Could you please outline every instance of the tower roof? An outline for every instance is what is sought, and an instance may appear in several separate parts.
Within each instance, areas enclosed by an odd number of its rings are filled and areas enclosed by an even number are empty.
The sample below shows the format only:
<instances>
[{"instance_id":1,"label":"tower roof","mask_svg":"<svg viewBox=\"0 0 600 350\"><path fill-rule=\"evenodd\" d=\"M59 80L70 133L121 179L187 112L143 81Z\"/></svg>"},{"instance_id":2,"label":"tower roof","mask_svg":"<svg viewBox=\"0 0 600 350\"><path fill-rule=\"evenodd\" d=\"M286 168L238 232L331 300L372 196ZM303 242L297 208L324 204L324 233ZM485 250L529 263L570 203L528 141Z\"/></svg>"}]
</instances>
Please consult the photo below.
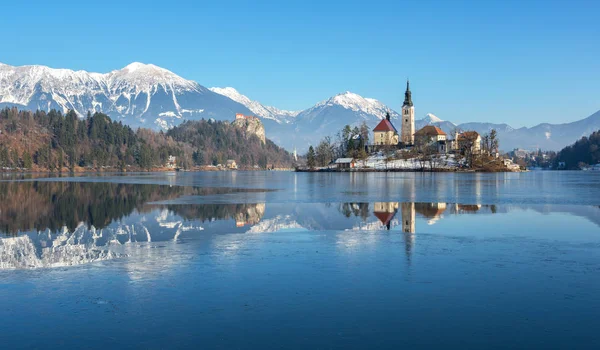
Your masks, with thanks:
<instances>
[{"instance_id":1,"label":"tower roof","mask_svg":"<svg viewBox=\"0 0 600 350\"><path fill-rule=\"evenodd\" d=\"M403 106L407 106L412 107L413 105L411 93L409 84L409 80L407 78L407 85L405 93L405 97L404 101Z\"/></svg>"}]
</instances>

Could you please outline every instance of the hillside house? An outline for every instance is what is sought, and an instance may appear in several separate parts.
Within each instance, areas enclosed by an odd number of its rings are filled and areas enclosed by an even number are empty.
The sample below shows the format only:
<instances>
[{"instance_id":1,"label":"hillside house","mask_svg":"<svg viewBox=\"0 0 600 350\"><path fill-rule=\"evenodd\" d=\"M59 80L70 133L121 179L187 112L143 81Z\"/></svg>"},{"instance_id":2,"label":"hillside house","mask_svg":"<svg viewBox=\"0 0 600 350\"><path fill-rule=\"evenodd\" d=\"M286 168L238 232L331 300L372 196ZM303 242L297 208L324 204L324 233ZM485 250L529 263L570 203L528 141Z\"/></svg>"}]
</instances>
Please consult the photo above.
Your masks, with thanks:
<instances>
[{"instance_id":1,"label":"hillside house","mask_svg":"<svg viewBox=\"0 0 600 350\"><path fill-rule=\"evenodd\" d=\"M431 147L438 153L446 153L447 149L447 134L438 127L432 125L428 125L417 131L414 135L415 144L418 148Z\"/></svg>"}]
</instances>

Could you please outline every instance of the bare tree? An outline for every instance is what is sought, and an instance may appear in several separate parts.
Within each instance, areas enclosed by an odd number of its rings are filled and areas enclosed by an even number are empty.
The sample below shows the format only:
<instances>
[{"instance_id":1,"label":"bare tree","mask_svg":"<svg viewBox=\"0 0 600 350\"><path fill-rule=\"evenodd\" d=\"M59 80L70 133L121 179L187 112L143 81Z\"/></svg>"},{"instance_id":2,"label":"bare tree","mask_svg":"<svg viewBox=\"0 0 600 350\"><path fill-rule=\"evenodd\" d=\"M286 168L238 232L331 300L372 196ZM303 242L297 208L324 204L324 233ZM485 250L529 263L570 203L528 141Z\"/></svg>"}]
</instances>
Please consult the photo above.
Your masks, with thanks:
<instances>
[{"instance_id":1,"label":"bare tree","mask_svg":"<svg viewBox=\"0 0 600 350\"><path fill-rule=\"evenodd\" d=\"M496 129L492 129L490 132L490 151L494 153L497 153L499 149L499 142Z\"/></svg>"},{"instance_id":2,"label":"bare tree","mask_svg":"<svg viewBox=\"0 0 600 350\"><path fill-rule=\"evenodd\" d=\"M491 141L490 134L487 133L483 135L482 140L483 151L488 154L491 153Z\"/></svg>"}]
</instances>

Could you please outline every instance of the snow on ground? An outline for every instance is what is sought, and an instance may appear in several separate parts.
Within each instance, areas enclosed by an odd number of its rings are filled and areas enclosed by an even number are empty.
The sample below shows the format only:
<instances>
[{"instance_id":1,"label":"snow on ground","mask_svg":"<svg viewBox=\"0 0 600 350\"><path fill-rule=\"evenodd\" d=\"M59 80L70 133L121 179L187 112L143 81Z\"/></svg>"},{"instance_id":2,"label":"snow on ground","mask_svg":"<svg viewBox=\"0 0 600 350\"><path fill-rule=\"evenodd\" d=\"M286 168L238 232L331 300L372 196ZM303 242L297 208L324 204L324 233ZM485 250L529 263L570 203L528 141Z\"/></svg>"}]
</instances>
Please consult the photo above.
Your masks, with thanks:
<instances>
[{"instance_id":1,"label":"snow on ground","mask_svg":"<svg viewBox=\"0 0 600 350\"><path fill-rule=\"evenodd\" d=\"M431 166L429 161L422 161L416 158L386 160L387 157L381 154L368 157L365 161L359 161L355 164L357 169L369 169L386 170L390 169L395 170L419 170L423 168L430 168ZM434 162L433 167L436 169L445 170L457 168L458 164L453 155L440 155L438 159Z\"/></svg>"},{"instance_id":2,"label":"snow on ground","mask_svg":"<svg viewBox=\"0 0 600 350\"><path fill-rule=\"evenodd\" d=\"M366 160L357 160L354 169L357 170L366 170L370 169L381 170L414 170L431 169L430 161L424 160L422 161L416 158L402 159L389 159L381 153L369 156ZM456 160L454 155L450 154L451 155L438 155L438 158L434 161L433 168L437 170L454 170L459 167L462 163ZM333 163L327 166L314 168L317 170L338 169L337 165Z\"/></svg>"}]
</instances>

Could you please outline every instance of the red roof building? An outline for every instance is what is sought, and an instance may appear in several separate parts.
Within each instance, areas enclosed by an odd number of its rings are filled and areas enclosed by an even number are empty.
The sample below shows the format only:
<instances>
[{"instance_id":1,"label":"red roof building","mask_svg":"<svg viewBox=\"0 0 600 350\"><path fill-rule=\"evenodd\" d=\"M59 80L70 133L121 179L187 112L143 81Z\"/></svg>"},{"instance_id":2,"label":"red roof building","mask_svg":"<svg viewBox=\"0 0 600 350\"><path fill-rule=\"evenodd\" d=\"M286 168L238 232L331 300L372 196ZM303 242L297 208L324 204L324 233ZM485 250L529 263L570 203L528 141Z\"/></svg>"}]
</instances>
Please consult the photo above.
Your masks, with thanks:
<instances>
[{"instance_id":1,"label":"red roof building","mask_svg":"<svg viewBox=\"0 0 600 350\"><path fill-rule=\"evenodd\" d=\"M378 212L374 212L374 214L380 221L384 226L386 226L392 222L390 221L394 218L395 214L395 213Z\"/></svg>"},{"instance_id":2,"label":"red roof building","mask_svg":"<svg viewBox=\"0 0 600 350\"><path fill-rule=\"evenodd\" d=\"M372 130L375 132L385 132L390 131L397 132L396 128L393 125L388 119L384 119Z\"/></svg>"},{"instance_id":3,"label":"red roof building","mask_svg":"<svg viewBox=\"0 0 600 350\"><path fill-rule=\"evenodd\" d=\"M442 130L439 127L431 125L429 125L424 127L418 131L413 135L418 136L428 136L432 137L439 136L446 136L447 134Z\"/></svg>"}]
</instances>

